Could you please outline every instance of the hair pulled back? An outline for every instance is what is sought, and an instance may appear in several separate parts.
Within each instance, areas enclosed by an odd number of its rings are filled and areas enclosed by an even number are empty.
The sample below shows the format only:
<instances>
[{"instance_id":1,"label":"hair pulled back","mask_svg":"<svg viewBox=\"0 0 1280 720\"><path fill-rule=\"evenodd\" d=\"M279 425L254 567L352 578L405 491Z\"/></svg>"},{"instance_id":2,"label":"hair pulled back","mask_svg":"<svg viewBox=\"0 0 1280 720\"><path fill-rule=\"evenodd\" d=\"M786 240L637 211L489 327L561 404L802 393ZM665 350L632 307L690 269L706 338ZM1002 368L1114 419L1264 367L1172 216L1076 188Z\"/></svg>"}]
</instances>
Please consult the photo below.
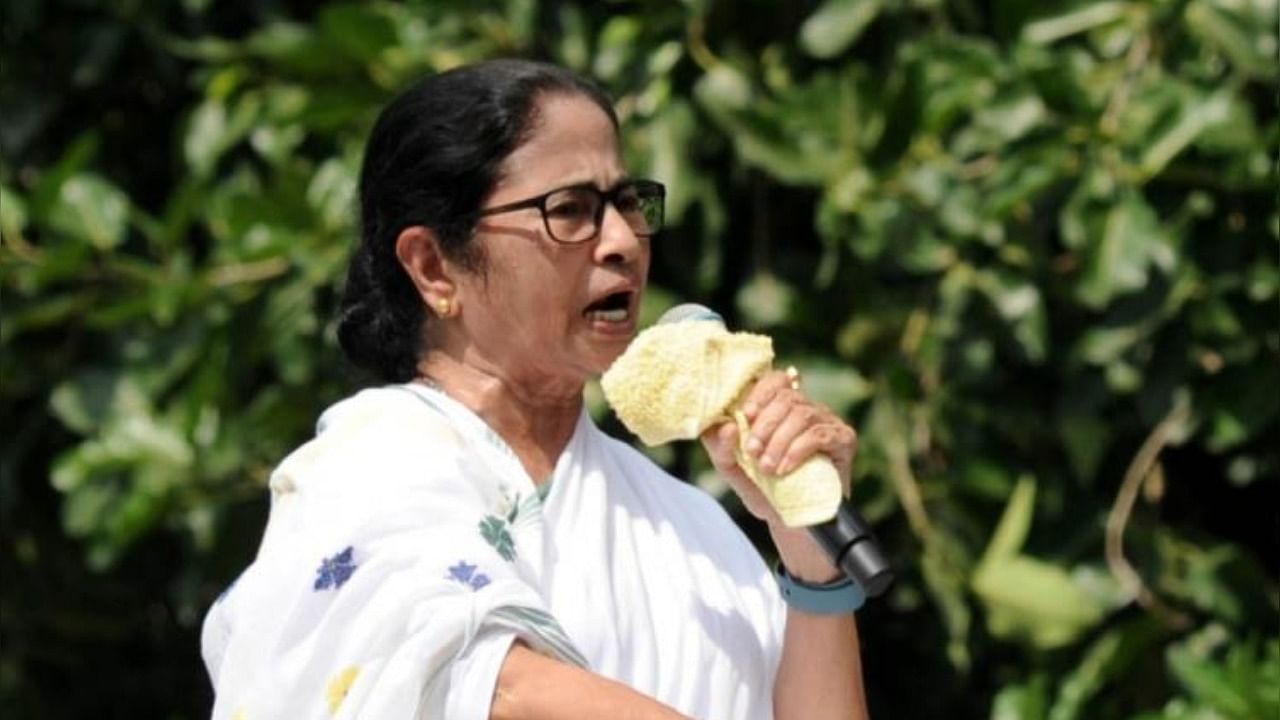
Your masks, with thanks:
<instances>
[{"instance_id":1,"label":"hair pulled back","mask_svg":"<svg viewBox=\"0 0 1280 720\"><path fill-rule=\"evenodd\" d=\"M421 225L434 231L446 256L469 271L483 272L484 256L471 239L478 212L498 181L502 162L525 141L536 125L537 100L542 94L565 93L586 96L608 114L616 129L618 122L607 95L592 82L562 67L530 61L507 59L482 62L424 78L395 98L379 115L366 146L360 178L360 238L350 262L338 320L337 338L348 359L383 382L405 382L415 377L428 315L418 292L396 257L395 244L402 229Z\"/></svg>"}]
</instances>

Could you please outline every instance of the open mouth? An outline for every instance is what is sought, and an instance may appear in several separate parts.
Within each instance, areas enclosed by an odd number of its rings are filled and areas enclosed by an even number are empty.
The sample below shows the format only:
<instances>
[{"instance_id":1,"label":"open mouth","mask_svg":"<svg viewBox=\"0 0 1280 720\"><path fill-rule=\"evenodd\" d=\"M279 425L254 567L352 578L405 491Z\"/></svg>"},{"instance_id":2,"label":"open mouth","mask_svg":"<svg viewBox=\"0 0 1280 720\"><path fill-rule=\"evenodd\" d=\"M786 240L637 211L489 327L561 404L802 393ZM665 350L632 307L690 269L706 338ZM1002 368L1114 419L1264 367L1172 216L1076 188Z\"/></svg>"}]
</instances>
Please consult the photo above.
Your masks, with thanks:
<instances>
[{"instance_id":1,"label":"open mouth","mask_svg":"<svg viewBox=\"0 0 1280 720\"><path fill-rule=\"evenodd\" d=\"M588 320L612 323L626 322L630 319L633 293L629 291L622 291L607 295L588 306L583 313Z\"/></svg>"}]
</instances>

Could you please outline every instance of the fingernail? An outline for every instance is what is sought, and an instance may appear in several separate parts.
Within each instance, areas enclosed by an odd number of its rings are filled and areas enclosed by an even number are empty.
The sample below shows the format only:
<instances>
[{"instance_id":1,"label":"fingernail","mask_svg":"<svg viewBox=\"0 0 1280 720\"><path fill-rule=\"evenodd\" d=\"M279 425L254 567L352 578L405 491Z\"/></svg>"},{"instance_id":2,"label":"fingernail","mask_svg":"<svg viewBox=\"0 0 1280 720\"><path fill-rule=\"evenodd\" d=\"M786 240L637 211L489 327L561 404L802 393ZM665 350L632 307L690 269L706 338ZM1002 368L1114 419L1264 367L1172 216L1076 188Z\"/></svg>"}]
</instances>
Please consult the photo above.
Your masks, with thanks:
<instances>
[{"instance_id":1,"label":"fingernail","mask_svg":"<svg viewBox=\"0 0 1280 720\"><path fill-rule=\"evenodd\" d=\"M760 463L761 468L767 471L772 471L776 461L771 455L765 455L760 459Z\"/></svg>"},{"instance_id":2,"label":"fingernail","mask_svg":"<svg viewBox=\"0 0 1280 720\"><path fill-rule=\"evenodd\" d=\"M750 418L754 417L758 409L757 405L753 402L748 402L743 405L742 411Z\"/></svg>"},{"instance_id":3,"label":"fingernail","mask_svg":"<svg viewBox=\"0 0 1280 720\"><path fill-rule=\"evenodd\" d=\"M752 455L758 455L763 449L763 444L761 440L756 437L752 436L748 438L746 445L746 451Z\"/></svg>"}]
</instances>

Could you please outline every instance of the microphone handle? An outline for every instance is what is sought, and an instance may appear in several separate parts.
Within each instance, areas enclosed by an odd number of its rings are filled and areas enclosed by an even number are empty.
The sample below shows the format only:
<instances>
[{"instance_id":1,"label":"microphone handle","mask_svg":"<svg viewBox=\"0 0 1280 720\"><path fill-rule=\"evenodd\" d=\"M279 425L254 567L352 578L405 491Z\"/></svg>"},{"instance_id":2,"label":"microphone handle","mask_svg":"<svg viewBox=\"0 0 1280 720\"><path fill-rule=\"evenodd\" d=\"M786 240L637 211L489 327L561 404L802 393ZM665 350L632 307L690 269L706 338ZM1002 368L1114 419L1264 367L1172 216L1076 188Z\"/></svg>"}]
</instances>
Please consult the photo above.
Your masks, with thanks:
<instances>
[{"instance_id":1,"label":"microphone handle","mask_svg":"<svg viewBox=\"0 0 1280 720\"><path fill-rule=\"evenodd\" d=\"M894 580L894 574L877 541L867 524L847 499L842 501L835 518L809 527L811 534L832 560L846 575L858 583L868 597L876 597L885 592Z\"/></svg>"}]
</instances>

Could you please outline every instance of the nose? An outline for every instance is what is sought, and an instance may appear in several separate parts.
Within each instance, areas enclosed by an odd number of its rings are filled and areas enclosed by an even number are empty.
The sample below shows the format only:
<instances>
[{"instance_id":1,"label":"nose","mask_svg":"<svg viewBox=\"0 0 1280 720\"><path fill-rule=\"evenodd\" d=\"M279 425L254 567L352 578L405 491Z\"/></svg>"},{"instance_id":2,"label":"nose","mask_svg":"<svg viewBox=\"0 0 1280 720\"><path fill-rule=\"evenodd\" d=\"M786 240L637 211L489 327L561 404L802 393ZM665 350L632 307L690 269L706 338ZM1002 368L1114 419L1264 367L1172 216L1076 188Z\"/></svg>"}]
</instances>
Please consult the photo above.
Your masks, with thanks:
<instances>
[{"instance_id":1,"label":"nose","mask_svg":"<svg viewBox=\"0 0 1280 720\"><path fill-rule=\"evenodd\" d=\"M600 226L598 240L594 249L596 261L602 264L629 264L639 259L642 253L647 252L648 240L637 235L612 203L606 203Z\"/></svg>"}]
</instances>

